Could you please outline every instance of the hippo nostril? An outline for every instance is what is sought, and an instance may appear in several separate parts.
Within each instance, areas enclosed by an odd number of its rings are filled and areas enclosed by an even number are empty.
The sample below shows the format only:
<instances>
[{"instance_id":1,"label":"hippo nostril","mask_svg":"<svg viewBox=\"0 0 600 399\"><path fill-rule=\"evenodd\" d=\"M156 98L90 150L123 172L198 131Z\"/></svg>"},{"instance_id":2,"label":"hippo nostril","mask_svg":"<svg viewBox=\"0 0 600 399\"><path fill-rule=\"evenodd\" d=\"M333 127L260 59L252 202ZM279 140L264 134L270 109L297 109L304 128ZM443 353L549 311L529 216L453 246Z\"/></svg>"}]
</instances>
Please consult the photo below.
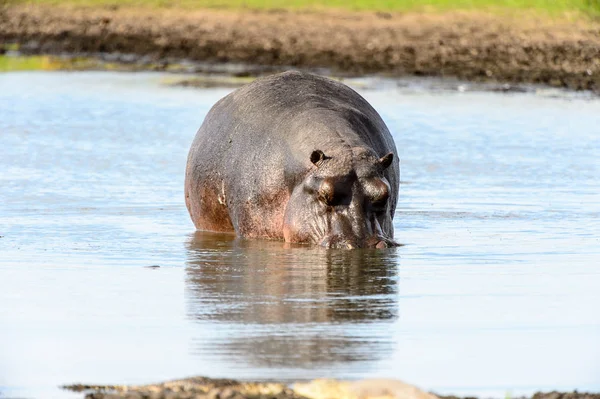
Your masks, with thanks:
<instances>
[{"instance_id":1,"label":"hippo nostril","mask_svg":"<svg viewBox=\"0 0 600 399\"><path fill-rule=\"evenodd\" d=\"M368 248L375 248L380 249L391 248L397 245L392 241L386 238L378 236L375 236L371 237L365 241L365 247Z\"/></svg>"},{"instance_id":2,"label":"hippo nostril","mask_svg":"<svg viewBox=\"0 0 600 399\"><path fill-rule=\"evenodd\" d=\"M328 249L355 249L359 247L357 243L353 241L351 241L344 239L339 236L330 236L332 237L327 237L321 241L320 245Z\"/></svg>"},{"instance_id":3,"label":"hippo nostril","mask_svg":"<svg viewBox=\"0 0 600 399\"><path fill-rule=\"evenodd\" d=\"M367 248L376 248L379 244L381 241L381 239L374 236L369 238L365 241L364 246Z\"/></svg>"}]
</instances>

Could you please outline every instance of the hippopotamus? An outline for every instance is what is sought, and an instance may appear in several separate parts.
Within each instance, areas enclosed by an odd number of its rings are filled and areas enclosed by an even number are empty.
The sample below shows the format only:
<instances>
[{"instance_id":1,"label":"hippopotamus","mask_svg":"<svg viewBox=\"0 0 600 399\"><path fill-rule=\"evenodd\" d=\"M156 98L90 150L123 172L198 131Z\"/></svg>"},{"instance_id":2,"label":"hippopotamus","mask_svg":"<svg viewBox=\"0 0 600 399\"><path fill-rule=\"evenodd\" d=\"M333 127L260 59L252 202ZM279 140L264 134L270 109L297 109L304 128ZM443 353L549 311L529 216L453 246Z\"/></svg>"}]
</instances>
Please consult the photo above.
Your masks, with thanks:
<instances>
[{"instance_id":1,"label":"hippopotamus","mask_svg":"<svg viewBox=\"0 0 600 399\"><path fill-rule=\"evenodd\" d=\"M365 99L343 83L309 73L290 71L261 78L229 94L217 102L207 114L192 143L187 162L185 181L185 201L192 220L198 230L221 232L234 232L240 237L282 240L291 243L317 244L328 248L385 248L395 246L393 222L399 187L399 160L393 138L381 117Z\"/></svg>"}]
</instances>

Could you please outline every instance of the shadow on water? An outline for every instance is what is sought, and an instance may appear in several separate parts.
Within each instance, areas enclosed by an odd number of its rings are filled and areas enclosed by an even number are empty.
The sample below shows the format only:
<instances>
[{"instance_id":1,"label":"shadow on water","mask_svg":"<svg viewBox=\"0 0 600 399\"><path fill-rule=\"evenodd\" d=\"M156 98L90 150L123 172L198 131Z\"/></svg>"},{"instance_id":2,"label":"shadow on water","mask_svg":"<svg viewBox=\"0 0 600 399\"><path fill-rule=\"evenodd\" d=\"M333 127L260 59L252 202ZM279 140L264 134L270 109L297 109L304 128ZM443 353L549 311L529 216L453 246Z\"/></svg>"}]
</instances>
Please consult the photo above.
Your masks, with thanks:
<instances>
[{"instance_id":1,"label":"shadow on water","mask_svg":"<svg viewBox=\"0 0 600 399\"><path fill-rule=\"evenodd\" d=\"M229 323L234 326L226 336L215 337L214 342L201 344L238 360L242 360L253 366L280 366L289 367L328 366L341 363L375 361L392 349L392 332L389 328L372 330L370 326L395 320L398 316L397 287L397 271L399 259L395 249L342 251L305 247L285 248L281 242L239 239L230 235L196 232L189 241L186 274L187 299L190 317L198 321L207 320ZM237 335L235 326L241 327Z\"/></svg>"}]
</instances>

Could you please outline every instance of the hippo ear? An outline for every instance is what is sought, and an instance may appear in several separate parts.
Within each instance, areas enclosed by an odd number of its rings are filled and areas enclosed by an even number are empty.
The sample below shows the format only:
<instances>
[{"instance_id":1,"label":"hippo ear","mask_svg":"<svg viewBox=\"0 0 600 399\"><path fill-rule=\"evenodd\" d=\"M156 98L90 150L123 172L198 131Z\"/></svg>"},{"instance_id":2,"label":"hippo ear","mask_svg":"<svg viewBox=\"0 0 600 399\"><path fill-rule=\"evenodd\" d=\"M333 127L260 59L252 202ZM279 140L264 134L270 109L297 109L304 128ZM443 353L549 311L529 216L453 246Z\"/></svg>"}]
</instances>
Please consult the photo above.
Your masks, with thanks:
<instances>
[{"instance_id":1,"label":"hippo ear","mask_svg":"<svg viewBox=\"0 0 600 399\"><path fill-rule=\"evenodd\" d=\"M327 159L331 159L328 157L320 150L316 150L311 153L310 160L315 166L319 166L322 162L323 161Z\"/></svg>"},{"instance_id":2,"label":"hippo ear","mask_svg":"<svg viewBox=\"0 0 600 399\"><path fill-rule=\"evenodd\" d=\"M388 168L391 164L394 156L392 152L390 152L379 159L379 162L382 167L384 170Z\"/></svg>"}]
</instances>

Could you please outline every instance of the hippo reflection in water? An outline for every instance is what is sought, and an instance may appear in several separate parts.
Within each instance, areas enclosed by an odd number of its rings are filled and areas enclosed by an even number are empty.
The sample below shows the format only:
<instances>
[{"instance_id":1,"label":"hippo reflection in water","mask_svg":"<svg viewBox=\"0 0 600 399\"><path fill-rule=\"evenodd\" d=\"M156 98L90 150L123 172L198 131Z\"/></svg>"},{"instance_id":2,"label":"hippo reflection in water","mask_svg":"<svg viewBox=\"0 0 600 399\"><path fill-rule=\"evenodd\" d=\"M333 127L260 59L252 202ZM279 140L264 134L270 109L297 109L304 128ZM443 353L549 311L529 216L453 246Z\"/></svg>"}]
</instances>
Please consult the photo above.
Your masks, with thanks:
<instances>
[{"instance_id":1,"label":"hippo reflection in water","mask_svg":"<svg viewBox=\"0 0 600 399\"><path fill-rule=\"evenodd\" d=\"M277 242L262 240L246 240L227 234L196 231L187 243L186 278L186 295L187 313L191 320L197 320L200 326L192 343L194 353L203 358L217 357L227 367L256 369L261 378L266 378L260 371L262 367L278 367L278 378L284 378L284 369L294 378L322 378L324 368L342 370L359 366L362 371L373 362L388 358L393 349L394 337L398 330L392 327L399 314L399 277L400 258L397 251L324 251L317 248L284 248Z\"/></svg>"},{"instance_id":2,"label":"hippo reflection in water","mask_svg":"<svg viewBox=\"0 0 600 399\"><path fill-rule=\"evenodd\" d=\"M288 242L318 244L329 248L394 247L392 222L397 201L399 181L399 163L393 139L382 119L366 100L344 84L325 78L301 72L287 72L260 79L231 93L216 103L207 115L192 144L187 162L185 188L186 204L197 229L220 232L232 232L247 238L283 239Z\"/></svg>"}]
</instances>

